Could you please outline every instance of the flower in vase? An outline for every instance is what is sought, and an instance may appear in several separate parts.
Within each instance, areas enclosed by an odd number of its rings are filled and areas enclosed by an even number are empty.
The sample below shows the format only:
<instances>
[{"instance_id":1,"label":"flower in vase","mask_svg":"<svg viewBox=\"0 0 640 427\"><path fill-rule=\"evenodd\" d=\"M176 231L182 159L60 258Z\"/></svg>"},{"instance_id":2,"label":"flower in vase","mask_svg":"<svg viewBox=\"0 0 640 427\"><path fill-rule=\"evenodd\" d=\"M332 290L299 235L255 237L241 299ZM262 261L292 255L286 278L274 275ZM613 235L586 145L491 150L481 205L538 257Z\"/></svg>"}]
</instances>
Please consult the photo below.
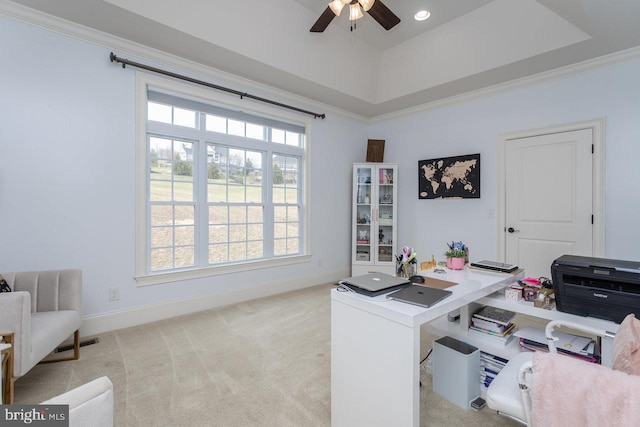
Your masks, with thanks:
<instances>
[{"instance_id":1,"label":"flower in vase","mask_svg":"<svg viewBox=\"0 0 640 427\"><path fill-rule=\"evenodd\" d=\"M446 258L465 258L465 263L468 262L468 247L461 241L457 242L453 241L451 243L447 243L448 249L445 253Z\"/></svg>"}]
</instances>

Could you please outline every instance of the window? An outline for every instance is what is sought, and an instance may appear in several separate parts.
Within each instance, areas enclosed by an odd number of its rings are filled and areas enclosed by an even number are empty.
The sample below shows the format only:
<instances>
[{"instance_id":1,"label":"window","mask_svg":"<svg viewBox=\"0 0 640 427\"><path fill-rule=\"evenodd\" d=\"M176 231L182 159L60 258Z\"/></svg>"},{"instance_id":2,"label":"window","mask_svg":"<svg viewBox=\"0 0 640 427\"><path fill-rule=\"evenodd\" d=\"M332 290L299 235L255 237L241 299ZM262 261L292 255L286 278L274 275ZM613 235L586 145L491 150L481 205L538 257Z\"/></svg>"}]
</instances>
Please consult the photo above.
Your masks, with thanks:
<instances>
[{"instance_id":1,"label":"window","mask_svg":"<svg viewBox=\"0 0 640 427\"><path fill-rule=\"evenodd\" d=\"M144 124L144 173L139 169L139 178L144 177L144 209L144 221L138 221L138 243L144 241L144 251L138 250L138 283L145 284L166 281L148 278L172 274L200 272L198 276L262 266L280 260L281 264L294 258L307 256L305 180L306 150L306 126L257 115L193 97L192 93L184 94L148 86L145 82L144 101L140 101L146 113Z\"/></svg>"}]
</instances>

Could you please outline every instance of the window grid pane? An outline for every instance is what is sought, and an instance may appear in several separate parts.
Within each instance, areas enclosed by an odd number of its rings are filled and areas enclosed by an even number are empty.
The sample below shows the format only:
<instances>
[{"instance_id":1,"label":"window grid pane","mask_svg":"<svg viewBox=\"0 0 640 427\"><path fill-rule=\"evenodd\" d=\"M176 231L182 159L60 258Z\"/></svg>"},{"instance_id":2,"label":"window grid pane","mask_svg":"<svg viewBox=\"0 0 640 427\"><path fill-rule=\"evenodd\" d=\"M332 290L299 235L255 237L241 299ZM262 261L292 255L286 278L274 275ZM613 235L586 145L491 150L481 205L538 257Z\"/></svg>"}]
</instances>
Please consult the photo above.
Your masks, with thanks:
<instances>
[{"instance_id":1,"label":"window grid pane","mask_svg":"<svg viewBox=\"0 0 640 427\"><path fill-rule=\"evenodd\" d=\"M221 133L227 133L227 122L226 118L207 114L205 117L206 125L205 130L209 131Z\"/></svg>"},{"instance_id":2,"label":"window grid pane","mask_svg":"<svg viewBox=\"0 0 640 427\"><path fill-rule=\"evenodd\" d=\"M276 154L273 150L276 144L302 148L303 134L270 127L265 125L149 101L147 111L148 123L163 123L172 127L171 136L162 132L148 130L147 170L148 188L148 267L151 272L196 267L203 255L207 265L219 265L300 253L300 231L299 214L301 195L297 185L301 178L299 168L304 155ZM265 227L265 212L267 208L274 211L273 225ZM244 146L243 139L252 144L265 144L264 149L250 149ZM214 133L223 134L224 144L210 142ZM200 220L196 216L202 201L207 205ZM273 179L265 186L263 180L267 175ZM205 200L198 201L200 191Z\"/></svg>"},{"instance_id":3,"label":"window grid pane","mask_svg":"<svg viewBox=\"0 0 640 427\"><path fill-rule=\"evenodd\" d=\"M276 154L272 155L273 167L272 195L274 207L274 255L279 256L290 255L300 253L300 235L299 231L300 227L299 220L300 200L297 187L298 179L298 166L301 160L297 157Z\"/></svg>"},{"instance_id":4,"label":"window grid pane","mask_svg":"<svg viewBox=\"0 0 640 427\"><path fill-rule=\"evenodd\" d=\"M178 108L174 108L174 124L176 125L183 126L191 128L196 128L196 112L189 110Z\"/></svg>"},{"instance_id":5,"label":"window grid pane","mask_svg":"<svg viewBox=\"0 0 640 427\"><path fill-rule=\"evenodd\" d=\"M209 205L209 263L213 264L262 258L264 253L263 230L263 206L232 204L234 205Z\"/></svg>"},{"instance_id":6,"label":"window grid pane","mask_svg":"<svg viewBox=\"0 0 640 427\"><path fill-rule=\"evenodd\" d=\"M152 102L148 102L147 114L148 120L158 121L164 123L172 123L172 108L166 105Z\"/></svg>"},{"instance_id":7,"label":"window grid pane","mask_svg":"<svg viewBox=\"0 0 640 427\"><path fill-rule=\"evenodd\" d=\"M195 236L194 217L195 205L164 204L162 205L150 204L150 253L150 270L155 271L189 267L195 265Z\"/></svg>"}]
</instances>

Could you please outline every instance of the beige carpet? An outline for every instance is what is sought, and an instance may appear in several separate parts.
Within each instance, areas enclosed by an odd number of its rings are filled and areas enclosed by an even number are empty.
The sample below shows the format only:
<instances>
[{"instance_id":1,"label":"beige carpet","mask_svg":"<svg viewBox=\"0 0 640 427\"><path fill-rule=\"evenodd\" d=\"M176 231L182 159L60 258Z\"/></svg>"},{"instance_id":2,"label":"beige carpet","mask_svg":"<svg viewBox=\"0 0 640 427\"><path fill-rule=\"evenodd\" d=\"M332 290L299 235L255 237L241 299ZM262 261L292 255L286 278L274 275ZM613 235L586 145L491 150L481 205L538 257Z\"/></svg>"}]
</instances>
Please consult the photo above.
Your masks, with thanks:
<instances>
[{"instance_id":1,"label":"beige carpet","mask_svg":"<svg viewBox=\"0 0 640 427\"><path fill-rule=\"evenodd\" d=\"M82 347L80 361L38 365L15 383L15 403L37 403L103 375L109 376L115 386L115 426L330 426L330 285L324 285L214 310L210 310L155 323L98 335L99 343ZM422 370L421 426L513 426L518 424L497 415L487 408L479 412L461 409L431 391L431 376ZM422 331L423 358L427 352L434 337Z\"/></svg>"}]
</instances>

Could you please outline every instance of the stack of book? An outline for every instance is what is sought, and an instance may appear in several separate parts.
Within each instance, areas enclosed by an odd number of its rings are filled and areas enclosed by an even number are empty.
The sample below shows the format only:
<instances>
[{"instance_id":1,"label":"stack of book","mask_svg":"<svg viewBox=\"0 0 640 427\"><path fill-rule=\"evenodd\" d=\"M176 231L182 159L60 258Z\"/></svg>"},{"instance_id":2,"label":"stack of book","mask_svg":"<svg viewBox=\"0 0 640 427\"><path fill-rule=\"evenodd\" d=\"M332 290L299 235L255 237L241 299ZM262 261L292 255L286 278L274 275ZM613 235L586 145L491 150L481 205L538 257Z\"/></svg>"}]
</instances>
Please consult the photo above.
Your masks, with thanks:
<instances>
[{"instance_id":1,"label":"stack of book","mask_svg":"<svg viewBox=\"0 0 640 427\"><path fill-rule=\"evenodd\" d=\"M469 336L475 336L496 344L507 345L513 338L516 327L512 320L516 313L514 312L489 306L485 306L477 312L473 314L469 328Z\"/></svg>"},{"instance_id":2,"label":"stack of book","mask_svg":"<svg viewBox=\"0 0 640 427\"><path fill-rule=\"evenodd\" d=\"M600 350L593 339L586 337L558 331L554 331L553 334L558 339L555 344L558 353L563 354L592 363L600 363L601 359ZM516 333L520 340L520 346L527 351L539 351L548 352L547 340L544 331L540 329L531 327L526 327Z\"/></svg>"},{"instance_id":3,"label":"stack of book","mask_svg":"<svg viewBox=\"0 0 640 427\"><path fill-rule=\"evenodd\" d=\"M506 364L508 360L499 357L485 352L480 352L480 358L481 362L480 377L481 387L486 389Z\"/></svg>"}]
</instances>

